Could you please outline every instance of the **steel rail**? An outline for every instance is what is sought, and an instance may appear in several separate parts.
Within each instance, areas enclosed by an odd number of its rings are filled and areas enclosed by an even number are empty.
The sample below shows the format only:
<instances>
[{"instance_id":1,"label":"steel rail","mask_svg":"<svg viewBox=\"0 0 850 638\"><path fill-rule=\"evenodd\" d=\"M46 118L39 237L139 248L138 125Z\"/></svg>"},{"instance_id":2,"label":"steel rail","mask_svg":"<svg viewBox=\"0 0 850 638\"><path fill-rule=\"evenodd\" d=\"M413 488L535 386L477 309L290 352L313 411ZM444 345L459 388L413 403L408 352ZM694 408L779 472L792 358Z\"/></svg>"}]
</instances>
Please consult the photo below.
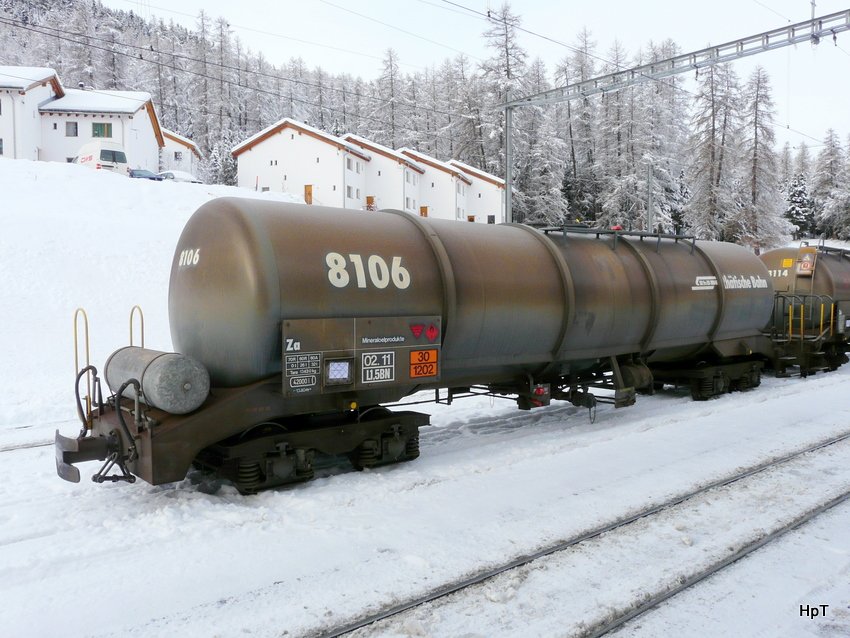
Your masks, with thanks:
<instances>
[{"instance_id":1,"label":"steel rail","mask_svg":"<svg viewBox=\"0 0 850 638\"><path fill-rule=\"evenodd\" d=\"M3 446L0 446L0 453L26 449L30 449L51 446L55 443L51 439L46 441L32 442L16 444L11 444Z\"/></svg>"},{"instance_id":2,"label":"steel rail","mask_svg":"<svg viewBox=\"0 0 850 638\"><path fill-rule=\"evenodd\" d=\"M656 594L639 606L623 614L614 620L608 621L603 625L581 635L586 638L598 638L621 627L632 620L648 612L669 599L694 586L776 540L807 523L821 514L850 500L850 490L821 505L815 507L802 514L795 519L761 538L757 539L746 545L733 554L699 572L690 576L673 588Z\"/></svg>"},{"instance_id":3,"label":"steel rail","mask_svg":"<svg viewBox=\"0 0 850 638\"><path fill-rule=\"evenodd\" d=\"M640 520L665 511L712 490L730 485L772 468L777 467L810 453L850 439L850 430L829 438L790 453L755 465L733 475L707 484L636 513L626 515L611 522L550 545L530 554L522 555L494 568L486 569L469 576L434 589L426 593L387 607L380 611L362 616L344 624L331 628L318 629L309 635L315 638L336 638L373 624L399 615L413 609L485 582L513 569L524 566ZM663 598L649 607L641 606L642 611L630 611L621 623L615 626L613 621L606 624L606 630L591 635L600 636L667 599ZM850 497L849 493L815 509L809 518L801 521L796 520L791 524L799 526L819 513L837 505ZM745 548L753 547L750 552L757 550L754 543ZM687 587L682 587L667 598ZM739 560L741 556L729 562Z\"/></svg>"}]
</instances>

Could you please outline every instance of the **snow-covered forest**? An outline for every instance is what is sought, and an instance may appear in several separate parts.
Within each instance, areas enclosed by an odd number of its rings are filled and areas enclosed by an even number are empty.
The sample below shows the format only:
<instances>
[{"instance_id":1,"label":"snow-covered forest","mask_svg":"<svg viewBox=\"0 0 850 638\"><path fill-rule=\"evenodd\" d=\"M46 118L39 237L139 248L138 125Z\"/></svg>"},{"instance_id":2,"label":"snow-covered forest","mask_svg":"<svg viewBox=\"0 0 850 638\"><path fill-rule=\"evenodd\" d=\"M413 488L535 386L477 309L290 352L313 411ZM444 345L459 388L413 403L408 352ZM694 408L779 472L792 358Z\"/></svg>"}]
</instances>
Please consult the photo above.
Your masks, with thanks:
<instances>
[{"instance_id":1,"label":"snow-covered forest","mask_svg":"<svg viewBox=\"0 0 850 638\"><path fill-rule=\"evenodd\" d=\"M66 85L150 92L164 126L193 139L202 150L207 180L231 185L235 180L235 162L228 151L240 141L284 117L292 117L334 134L353 132L394 148L408 146L442 159L454 158L502 177L505 173L504 112L498 105L512 99L682 53L675 41L649 42L638 52L628 52L618 42L601 51L590 30L583 30L571 41L572 49L553 69L517 43L521 17L507 4L492 12L484 37L491 57L479 65L462 56L435 62L426 71L404 74L396 51L387 49L379 77L366 79L348 74L332 75L298 57L272 61L233 34L227 20L200 13L193 29L104 7L96 0L0 0L0 64L53 67ZM761 67L742 79L731 64L700 69L694 89L678 76L559 105L518 108L514 113L514 215L517 222L555 223L574 219L644 231L647 202L651 202L655 228L747 244L757 251L801 235L850 239L850 139L843 140L830 128L821 142L776 148L771 80Z\"/></svg>"}]
</instances>

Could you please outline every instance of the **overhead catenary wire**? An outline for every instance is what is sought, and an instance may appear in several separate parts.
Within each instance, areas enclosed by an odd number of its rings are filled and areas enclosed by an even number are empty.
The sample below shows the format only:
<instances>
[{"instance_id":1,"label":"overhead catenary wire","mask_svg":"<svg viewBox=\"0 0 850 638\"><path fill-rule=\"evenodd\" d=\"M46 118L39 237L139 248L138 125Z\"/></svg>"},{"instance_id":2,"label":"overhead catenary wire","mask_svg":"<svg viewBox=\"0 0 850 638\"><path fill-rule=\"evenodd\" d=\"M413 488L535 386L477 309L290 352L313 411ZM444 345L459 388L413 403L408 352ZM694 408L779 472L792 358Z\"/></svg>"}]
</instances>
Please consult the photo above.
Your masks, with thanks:
<instances>
[{"instance_id":1,"label":"overhead catenary wire","mask_svg":"<svg viewBox=\"0 0 850 638\"><path fill-rule=\"evenodd\" d=\"M329 113L345 116L356 117L360 120L390 126L389 122L368 114L354 114L298 97L256 87L252 87L211 75L146 58L142 54L136 55L74 39L75 37L103 42L110 45L118 45L148 53L153 53L190 62L205 63L211 66L257 75L270 79L286 81L307 86L318 86L313 83L292 78L257 72L230 65L223 65L213 60L204 60L139 45L130 45L119 41L43 25L35 26L22 24L12 19L0 17L0 23L81 45L88 46L97 50L160 66L182 73L219 82L242 89L250 90L282 100L322 109ZM199 109L160 100L160 107L170 109L178 107L185 113L214 117L222 114L211 111L205 106ZM441 111L415 105L396 103L397 107L406 107L468 120L472 119L468 115ZM239 118L245 123L260 127L271 125L249 115L245 110L235 113L229 113L228 117ZM440 134L435 131L428 131L428 135L435 140L450 142L457 142L456 138ZM352 96L380 100L379 98L340 89L334 89ZM820 143L820 139L787 126L785 128ZM408 127L395 125L399 130L411 133L423 133ZM125 97L91 89L92 92L121 98ZM593 183L591 179L576 177L574 181ZM528 132L526 128L519 127L514 130ZM55 33L44 33L40 28Z\"/></svg>"},{"instance_id":2,"label":"overhead catenary wire","mask_svg":"<svg viewBox=\"0 0 850 638\"><path fill-rule=\"evenodd\" d=\"M504 176L506 184L505 214L507 218L513 220L512 205L513 186L512 149L512 111L521 106L532 106L539 107L544 102L540 97L561 91L561 96L552 100L556 102L565 101L581 97L586 103L589 97L584 90L584 85L592 81L597 82L600 78L593 79L567 85L559 89L549 90L533 95L519 98L505 94L505 101L503 105L505 128L505 149L506 163ZM694 94L678 84L664 81L667 77L644 72L645 65L626 69L633 76L633 80L610 88L614 93L633 85L641 79L653 81L670 86L674 89L680 89L693 96ZM506 32L508 28L507 4L503 10L501 16L494 18L488 8L487 14L450 0L442 0L446 4L465 9L484 18L490 22L503 24ZM586 58L604 59L586 50L580 50L564 43L523 28L516 21L510 26L517 31L528 33L565 47L582 55ZM606 61L617 69L604 77L614 77L625 69L618 63ZM604 96L608 92L604 88L597 90L591 87L590 94L600 93ZM573 90L572 94L567 95L567 89L580 86L581 90ZM833 38L837 47L836 31L832 29ZM814 1L812 7L812 22L815 18ZM689 68L684 66L675 73L680 73ZM773 128L778 128L777 122L769 122ZM718 64L719 60L715 60L708 65ZM699 67L693 64L694 68L699 72ZM790 130L790 125L786 125L786 130ZM646 215L649 220L649 207ZM811 37L817 42L814 35Z\"/></svg>"},{"instance_id":3,"label":"overhead catenary wire","mask_svg":"<svg viewBox=\"0 0 850 638\"><path fill-rule=\"evenodd\" d=\"M618 71L622 68L620 65L599 55L587 51L553 38L517 25L514 28L518 31L525 33L552 43L565 48L571 51L610 65L615 65ZM490 11L485 13L451 0L441 0L446 4L462 9L476 15L485 21L490 22L501 22L493 16Z\"/></svg>"},{"instance_id":4,"label":"overhead catenary wire","mask_svg":"<svg viewBox=\"0 0 850 638\"><path fill-rule=\"evenodd\" d=\"M628 68L606 58L520 26L515 26L517 30L542 39L565 48L573 52L614 67L617 72ZM490 22L501 22L489 12L485 13L451 0L441 0L445 4L459 8L476 15L481 19ZM700 95L678 84L669 82L669 78L655 78L641 74L647 79L684 93L697 99ZM818 142L822 141L813 136L786 125L774 122L770 124L774 128L781 128ZM427 0L419 0L423 3Z\"/></svg>"},{"instance_id":5,"label":"overhead catenary wire","mask_svg":"<svg viewBox=\"0 0 850 638\"><path fill-rule=\"evenodd\" d=\"M355 114L292 95L287 95L234 81L165 63L160 60L152 60L144 56L150 53L191 62L201 63L240 73L322 89L348 96L386 103L381 97L335 87L322 85L298 78L283 76L221 63L211 59L205 60L171 52L154 49L151 45L147 47L129 44L99 36L41 25L35 27L3 17L0 22L17 28L30 30L48 37L53 37L74 43L88 46L105 52L143 61L179 72L201 77L242 89L248 89L271 96L320 109L332 114L356 117L362 120L373 122L386 126L392 126L389 122L368 114ZM468 120L473 118L470 114L454 112L401 102L397 102L393 104L397 108ZM137 56L109 48L99 47L90 43L74 40L72 36L103 42L113 46L118 45L143 52ZM545 39L587 56L613 64L604 58L594 55L538 33L519 27L520 30ZM772 123L773 127L780 127L818 142L820 139L786 125ZM495 20L485 14L448 0L443 0L447 4L452 5L482 16L487 20ZM263 125L261 121L252 118L243 111L231 116L240 117L243 122ZM434 131L426 131L436 140L453 142L457 139L438 134ZM696 98L697 94L675 84L664 81L665 85L684 92ZM184 112L199 113L206 115L215 115L215 113L185 107L181 107ZM393 124L400 131L422 133L423 131ZM521 127L515 130L529 132ZM47 33L38 29L57 32ZM160 100L160 106L167 106ZM169 103L168 108L176 106Z\"/></svg>"},{"instance_id":6,"label":"overhead catenary wire","mask_svg":"<svg viewBox=\"0 0 850 638\"><path fill-rule=\"evenodd\" d=\"M262 72L223 63L210 59L203 59L154 48L151 44L146 46L129 44L111 38L45 25L30 25L10 18L0 17L0 23L81 45L88 46L95 49L152 64L159 65L172 70L277 97L345 116L354 115L326 105L260 88L247 86L231 80L168 64L144 56L154 53L158 55L233 71L314 88L321 88L327 91L377 102L382 106L387 104L386 98L321 84L302 79ZM460 120L472 121L474 116L466 113L454 112L421 105L397 101L392 104L397 108L456 118ZM356 114L358 118L412 133L422 133L422 131L391 123L369 114ZM76 40L75 37L101 42L112 47L118 45L140 51L138 56ZM457 142L455 138L428 131L432 139L450 142ZM519 132L531 132L528 128L518 127ZM55 33L44 33L45 29ZM263 124L254 119L254 123Z\"/></svg>"},{"instance_id":7,"label":"overhead catenary wire","mask_svg":"<svg viewBox=\"0 0 850 638\"><path fill-rule=\"evenodd\" d=\"M296 42L329 50L356 55L376 60L382 60L381 57L353 50L294 37L275 32L237 24L228 22L229 26L235 29L248 32ZM171 9L146 3L148 10L153 9L167 13L197 19L197 15ZM425 68L418 65L408 64L402 63L403 65L421 69ZM136 4L138 0L120 0L128 4Z\"/></svg>"},{"instance_id":8,"label":"overhead catenary wire","mask_svg":"<svg viewBox=\"0 0 850 638\"><path fill-rule=\"evenodd\" d=\"M224 64L211 59L207 60L154 48L151 44L147 46L130 44L109 38L45 25L36 25L36 29L40 29L57 32L67 36L74 36L100 42L111 45L117 45L141 51L139 58L131 57L155 64L162 64L161 61L147 59L144 55L151 53L185 61L205 64L225 70L248 74L267 79L280 80L312 88L319 88L331 92L356 97L362 99L383 102L383 98L348 89L344 89L333 86L323 85L303 79L269 73L258 70L253 70L229 64ZM464 114L428 107L397 102L395 105L400 108L414 109L435 114L461 118L470 117ZM0 18L3 23L33 31L39 32L23 22L7 18ZM197 72L169 65L163 65L168 68L197 75L221 82L221 78L207 75ZM95 48L112 53L114 49ZM41 33L49 37L59 37L49 33ZM88 43L70 40L75 43L87 45Z\"/></svg>"},{"instance_id":9,"label":"overhead catenary wire","mask_svg":"<svg viewBox=\"0 0 850 638\"><path fill-rule=\"evenodd\" d=\"M787 21L789 24L792 23L792 20L783 14L771 7L765 4L759 0L753 0L754 3L773 13L783 19Z\"/></svg>"},{"instance_id":10,"label":"overhead catenary wire","mask_svg":"<svg viewBox=\"0 0 850 638\"><path fill-rule=\"evenodd\" d=\"M364 14L342 6L333 3L328 0L318 0L322 3L342 11L344 11L362 18L398 31L405 34L435 45L445 48L460 54L476 59L480 61L482 59L461 50L425 37L402 28L382 21Z\"/></svg>"},{"instance_id":11,"label":"overhead catenary wire","mask_svg":"<svg viewBox=\"0 0 850 638\"><path fill-rule=\"evenodd\" d=\"M174 53L155 50L151 47L119 43L124 46L188 61L207 64L225 69L252 74L270 79L281 80L315 88L322 88L326 90L369 100L382 101L382 98L335 87L323 86L302 79L264 73L230 65L221 64L212 60L204 60ZM522 27L516 26L517 30L521 31L559 45L582 55L598 60L607 64L616 66L617 70L622 69L620 65L600 56ZM397 102L393 105L398 108L421 111L463 119L471 119L470 115L462 113L444 111L440 109L401 102ZM485 21L498 22L498 20L488 13L484 13L450 0L441 0L446 4L454 6L469 12L475 14ZM77 35L81 37L98 40L110 44L117 44L117 41L83 33L67 31L44 25L40 25L41 28L58 31L70 35ZM661 78L647 78L696 98L700 95L674 83L666 82ZM820 143L820 139L792 127L788 124L784 125L774 122L770 124L775 128L781 128ZM302 99L297 99L290 96L282 96L297 102L346 116L346 112L337 110ZM234 82L169 65L162 65L174 70L192 74L232 85ZM391 123L366 115L358 115L362 118L389 126ZM453 141L452 139L433 133L435 139ZM401 129L415 133L422 132L405 127L397 127ZM517 127L517 131L528 132L525 128ZM193 17L189 14L173 11L178 14ZM158 61L152 61L142 58L155 64L163 64ZM321 0L331 6L337 6L325 0ZM267 92L257 88L259 92ZM108 52L114 52L111 48ZM847 53L842 48L842 52ZM240 86L237 82L236 86Z\"/></svg>"},{"instance_id":12,"label":"overhead catenary wire","mask_svg":"<svg viewBox=\"0 0 850 638\"><path fill-rule=\"evenodd\" d=\"M95 37L50 27L49 29L65 35L60 35L56 33L45 33L37 28L22 24L15 21L0 17L0 24L2 24L56 38L65 41L86 46L98 50L128 58L162 66L169 69L243 89L247 89L258 93L275 97L281 100L289 101L310 106L340 115L353 117L385 126L391 126L391 123L371 115L349 113L325 104L321 104L302 98L256 87L251 87L240 84L231 80L213 76L189 69L182 68L158 61L148 59L142 56L128 53L77 40L70 36L92 39L99 39ZM429 136L436 140L443 140L449 142L457 142L457 139L429 131ZM442 112L446 114L460 119L471 120L470 116L457 113ZM395 124L397 129L417 134L424 132ZM206 64L212 66L223 66L213 60L206 60ZM397 107L421 108L414 105L405 105L401 103L396 103ZM289 81L289 79L268 74L268 78ZM150 49L133 45L125 45L129 47L144 49L150 52ZM181 57L197 62L203 62L201 59ZM121 98L125 97L103 92L103 94ZM172 56L170 52L162 52L163 55ZM238 68L242 72L253 73L244 69ZM371 98L382 102L381 98L373 97ZM422 107L421 110L431 110ZM237 70L237 66L230 69ZM111 44L113 40L107 40ZM256 120L252 121L262 124ZM346 92L350 95L354 93Z\"/></svg>"}]
</instances>

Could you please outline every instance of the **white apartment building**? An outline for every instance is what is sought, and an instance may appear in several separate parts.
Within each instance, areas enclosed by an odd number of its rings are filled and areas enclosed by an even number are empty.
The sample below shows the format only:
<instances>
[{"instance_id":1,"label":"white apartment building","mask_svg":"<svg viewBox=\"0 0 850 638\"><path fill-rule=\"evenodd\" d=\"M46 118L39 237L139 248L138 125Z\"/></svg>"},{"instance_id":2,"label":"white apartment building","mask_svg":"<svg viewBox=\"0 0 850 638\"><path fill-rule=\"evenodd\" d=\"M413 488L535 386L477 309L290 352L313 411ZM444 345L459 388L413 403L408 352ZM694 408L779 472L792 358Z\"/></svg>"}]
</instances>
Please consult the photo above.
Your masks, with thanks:
<instances>
[{"instance_id":1,"label":"white apartment building","mask_svg":"<svg viewBox=\"0 0 850 638\"><path fill-rule=\"evenodd\" d=\"M43 159L42 129L39 107L43 104L64 96L65 92L54 69L39 67L22 67L0 66L0 157L35 160Z\"/></svg>"},{"instance_id":2,"label":"white apartment building","mask_svg":"<svg viewBox=\"0 0 850 638\"><path fill-rule=\"evenodd\" d=\"M71 161L83 145L94 140L110 141L123 145L130 168L143 168L155 172L159 171L159 151L164 145L163 135L149 93L142 92L65 89L65 94L40 106L42 151L39 158L48 161Z\"/></svg>"},{"instance_id":3,"label":"white apartment building","mask_svg":"<svg viewBox=\"0 0 850 638\"><path fill-rule=\"evenodd\" d=\"M398 209L413 214L420 214L421 195L420 188L422 177L426 170L404 154L356 135L348 134L341 137L346 141L361 148L371 156L371 161L366 164L366 208L371 210L388 209Z\"/></svg>"},{"instance_id":4,"label":"white apartment building","mask_svg":"<svg viewBox=\"0 0 850 638\"><path fill-rule=\"evenodd\" d=\"M237 159L237 186L245 188L286 192L303 199L308 204L358 209L366 208L366 182L367 166L372 157L358 146L290 118L284 118L234 147L231 152Z\"/></svg>"},{"instance_id":5,"label":"white apartment building","mask_svg":"<svg viewBox=\"0 0 850 638\"><path fill-rule=\"evenodd\" d=\"M177 170L184 171L196 176L198 175L201 156L199 148L192 140L162 127L164 145L160 153L160 171Z\"/></svg>"},{"instance_id":6,"label":"white apartment building","mask_svg":"<svg viewBox=\"0 0 850 638\"><path fill-rule=\"evenodd\" d=\"M122 144L131 167L159 171L159 151L164 145L163 135L149 94L144 92L84 90L64 88L54 70L49 68L0 66L0 156L19 159L66 162L76 157L80 148L92 140L101 139Z\"/></svg>"},{"instance_id":7,"label":"white apartment building","mask_svg":"<svg viewBox=\"0 0 850 638\"><path fill-rule=\"evenodd\" d=\"M467 200L469 188L472 184L472 180L456 167L409 148L403 148L398 150L424 168L420 190L421 201L420 210L420 215L440 219L476 221L467 217Z\"/></svg>"},{"instance_id":8,"label":"white apartment building","mask_svg":"<svg viewBox=\"0 0 850 638\"><path fill-rule=\"evenodd\" d=\"M310 204L370 210L396 209L425 217L486 223L504 223L504 181L483 171L456 161L444 162L409 148L395 150L354 134L336 137L290 118L284 118L235 146L231 152L237 160L237 183L239 187L290 193Z\"/></svg>"},{"instance_id":9,"label":"white apartment building","mask_svg":"<svg viewBox=\"0 0 850 638\"><path fill-rule=\"evenodd\" d=\"M505 181L495 176L456 160L450 160L448 164L456 167L466 175L471 181L468 191L466 213L468 219L473 218L471 221L491 223L505 223Z\"/></svg>"}]
</instances>

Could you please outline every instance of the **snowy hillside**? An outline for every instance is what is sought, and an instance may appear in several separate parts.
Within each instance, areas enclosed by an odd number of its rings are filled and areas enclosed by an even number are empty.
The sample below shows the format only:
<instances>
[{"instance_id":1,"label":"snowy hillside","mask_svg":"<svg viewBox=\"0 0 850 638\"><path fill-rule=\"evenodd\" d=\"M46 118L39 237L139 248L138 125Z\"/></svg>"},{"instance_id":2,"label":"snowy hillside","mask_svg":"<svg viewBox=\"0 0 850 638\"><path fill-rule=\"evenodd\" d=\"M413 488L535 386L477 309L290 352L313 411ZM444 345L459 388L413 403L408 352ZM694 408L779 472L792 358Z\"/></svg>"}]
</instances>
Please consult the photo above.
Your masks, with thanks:
<instances>
[{"instance_id":1,"label":"snowy hillside","mask_svg":"<svg viewBox=\"0 0 850 638\"><path fill-rule=\"evenodd\" d=\"M167 285L173 250L185 221L198 206L216 195L257 195L231 188L134 180L68 165L0 160L0 389L0 635L18 638L66 636L169 637L314 636L331 627L548 545L760 463L848 431L850 367L806 378L766 379L760 388L701 403L670 389L621 410L602 405L592 425L585 411L562 403L528 413L486 398L462 400L451 406L418 406L432 413L432 425L422 429L421 457L413 462L360 473L331 467L310 483L246 498L227 485L216 495L203 494L188 480L173 485L93 485L89 479L97 464L84 464L81 484L64 483L55 475L52 446L28 447L51 439L56 427L69 437L80 429L74 413L72 315L79 305L89 310L93 363L100 368L110 352L129 341L129 308L138 303L145 309L146 346L168 351ZM821 503L850 491L850 441L844 441L737 485L729 485L530 566L387 623L359 631L358 636L573 636L669 582L683 582L692 570L725 555ZM622 636L844 636L850 634L850 508L846 502L624 628ZM826 615L815 619L800 616L801 605L828 605Z\"/></svg>"},{"instance_id":2,"label":"snowy hillside","mask_svg":"<svg viewBox=\"0 0 850 638\"><path fill-rule=\"evenodd\" d=\"M0 159L0 308L2 312L0 347L6 362L0 413L0 431L68 419L73 401L74 360L73 315L78 306L88 310L92 363L100 369L109 353L129 342L129 312L138 303L145 313L146 345L154 349L171 350L167 310L167 292L172 254L185 222L200 205L218 196L240 196L293 201L291 196L228 187L134 179L68 164Z\"/></svg>"}]
</instances>

